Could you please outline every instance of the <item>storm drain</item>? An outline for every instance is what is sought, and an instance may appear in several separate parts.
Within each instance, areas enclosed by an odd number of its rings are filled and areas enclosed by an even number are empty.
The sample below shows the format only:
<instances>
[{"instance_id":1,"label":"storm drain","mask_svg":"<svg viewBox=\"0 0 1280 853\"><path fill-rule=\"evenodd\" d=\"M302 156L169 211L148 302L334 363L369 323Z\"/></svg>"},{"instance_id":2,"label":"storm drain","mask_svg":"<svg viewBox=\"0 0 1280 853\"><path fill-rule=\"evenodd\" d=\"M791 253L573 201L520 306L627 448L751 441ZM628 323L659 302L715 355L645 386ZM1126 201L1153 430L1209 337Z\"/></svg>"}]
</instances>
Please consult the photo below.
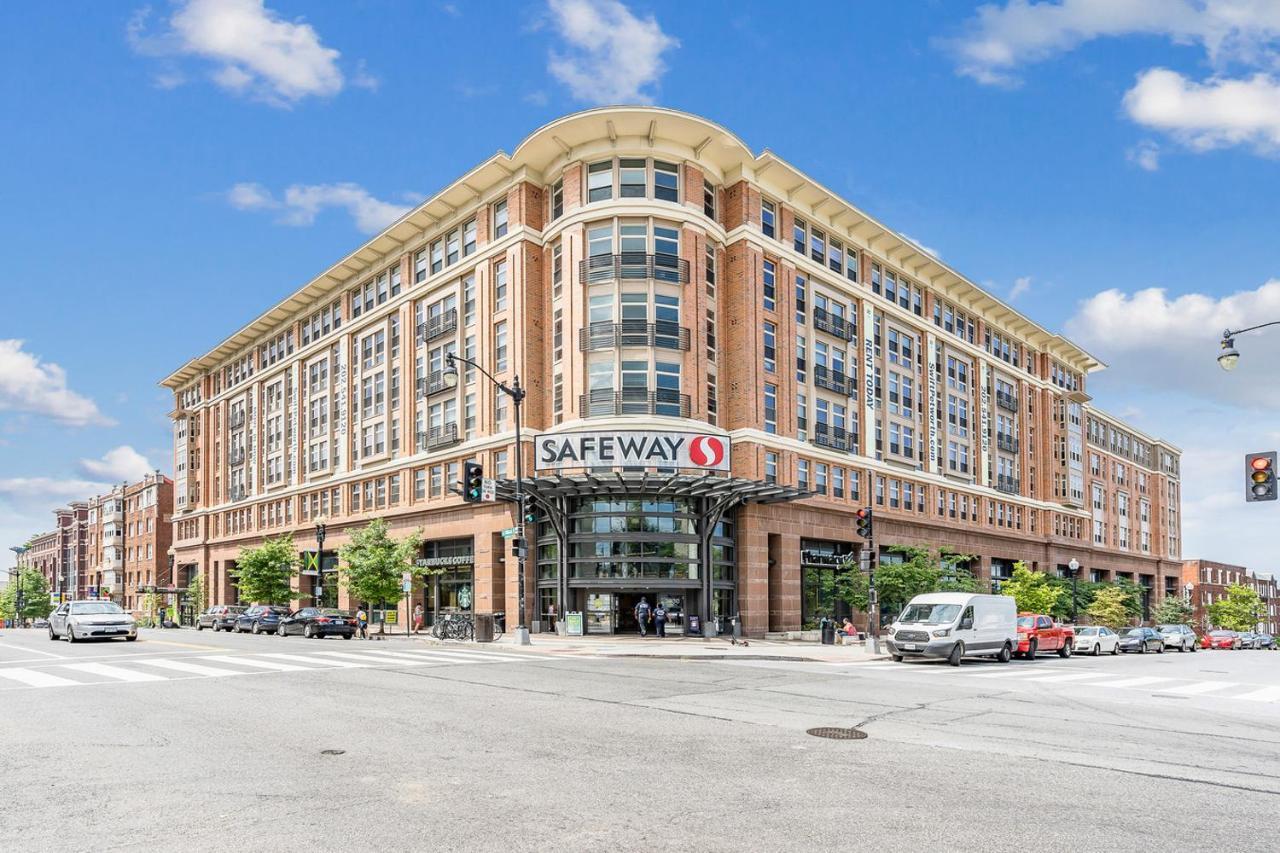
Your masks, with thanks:
<instances>
[{"instance_id":1,"label":"storm drain","mask_svg":"<svg viewBox=\"0 0 1280 853\"><path fill-rule=\"evenodd\" d=\"M345 749L327 749L321 750L321 755L341 755L345 753Z\"/></svg>"},{"instance_id":2,"label":"storm drain","mask_svg":"<svg viewBox=\"0 0 1280 853\"><path fill-rule=\"evenodd\" d=\"M867 738L867 733L857 728L826 727L810 728L806 732L808 735L822 738L844 740L857 740Z\"/></svg>"}]
</instances>

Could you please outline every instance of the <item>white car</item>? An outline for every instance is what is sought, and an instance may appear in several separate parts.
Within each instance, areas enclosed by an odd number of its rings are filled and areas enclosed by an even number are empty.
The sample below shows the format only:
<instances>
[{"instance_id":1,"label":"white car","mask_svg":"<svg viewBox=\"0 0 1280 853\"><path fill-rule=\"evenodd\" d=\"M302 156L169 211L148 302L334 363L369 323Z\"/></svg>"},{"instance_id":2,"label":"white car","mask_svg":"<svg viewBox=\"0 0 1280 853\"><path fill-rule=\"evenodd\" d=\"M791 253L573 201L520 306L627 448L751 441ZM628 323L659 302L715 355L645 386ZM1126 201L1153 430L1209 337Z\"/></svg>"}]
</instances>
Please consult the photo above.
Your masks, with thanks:
<instances>
[{"instance_id":1,"label":"white car","mask_svg":"<svg viewBox=\"0 0 1280 853\"><path fill-rule=\"evenodd\" d=\"M1120 637L1117 633L1104 626L1081 626L1075 628L1073 650L1077 653L1088 653L1096 656L1105 653L1113 655L1118 654Z\"/></svg>"},{"instance_id":2,"label":"white car","mask_svg":"<svg viewBox=\"0 0 1280 853\"><path fill-rule=\"evenodd\" d=\"M65 639L69 642L92 638L111 638L122 637L129 641L137 641L137 624L133 617L117 604L109 601L88 600L63 603L49 617L49 640Z\"/></svg>"}]
</instances>

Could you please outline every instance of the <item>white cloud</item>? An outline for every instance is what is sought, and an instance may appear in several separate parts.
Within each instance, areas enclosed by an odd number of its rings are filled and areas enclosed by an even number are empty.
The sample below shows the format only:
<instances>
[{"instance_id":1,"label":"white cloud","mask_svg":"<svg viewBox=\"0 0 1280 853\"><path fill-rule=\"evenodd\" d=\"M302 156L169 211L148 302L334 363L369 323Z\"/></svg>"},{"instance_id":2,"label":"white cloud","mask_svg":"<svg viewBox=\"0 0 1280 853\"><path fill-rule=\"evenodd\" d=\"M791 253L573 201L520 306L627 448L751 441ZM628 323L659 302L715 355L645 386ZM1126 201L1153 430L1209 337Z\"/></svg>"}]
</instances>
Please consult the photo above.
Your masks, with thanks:
<instances>
[{"instance_id":1,"label":"white cloud","mask_svg":"<svg viewBox=\"0 0 1280 853\"><path fill-rule=\"evenodd\" d=\"M653 96L644 90L656 83L665 72L664 53L679 46L678 40L664 33L653 15L643 18L636 17L627 6L617 0L548 0L553 26L565 43L565 51L553 50L549 55L548 69L552 76L567 86L575 98L592 104L649 103Z\"/></svg>"},{"instance_id":2,"label":"white cloud","mask_svg":"<svg viewBox=\"0 0 1280 853\"><path fill-rule=\"evenodd\" d=\"M1009 291L1008 297L1011 303L1027 293L1030 289L1032 285L1032 278L1029 276L1023 276L1015 279L1013 284Z\"/></svg>"},{"instance_id":3,"label":"white cloud","mask_svg":"<svg viewBox=\"0 0 1280 853\"><path fill-rule=\"evenodd\" d=\"M1129 149L1126 153L1126 159L1143 169L1147 171L1157 171L1159 167L1160 148L1156 143L1150 140L1144 140L1137 145Z\"/></svg>"},{"instance_id":4,"label":"white cloud","mask_svg":"<svg viewBox=\"0 0 1280 853\"><path fill-rule=\"evenodd\" d=\"M127 444L110 450L100 459L80 459L80 468L87 474L110 482L131 481L141 480L143 476L154 472L155 468L146 457Z\"/></svg>"},{"instance_id":5,"label":"white cloud","mask_svg":"<svg viewBox=\"0 0 1280 853\"><path fill-rule=\"evenodd\" d=\"M1262 153L1273 153L1280 149L1280 80L1261 72L1247 79L1214 78L1204 83L1197 83L1172 70L1156 68L1141 72L1135 85L1124 97L1124 105L1130 117L1139 124L1167 132L1194 150L1206 150L1248 143Z\"/></svg>"},{"instance_id":6,"label":"white cloud","mask_svg":"<svg viewBox=\"0 0 1280 853\"><path fill-rule=\"evenodd\" d=\"M214 64L209 76L222 88L279 106L289 106L309 96L329 96L342 91L346 81L338 63L340 52L324 45L315 28L299 20L287 21L265 6L264 0L188 0L179 4L158 35L148 32L149 7L138 11L130 21L126 32L133 49L140 54L167 58L196 57ZM166 77L158 78L176 85L181 79L166 71Z\"/></svg>"},{"instance_id":7,"label":"white cloud","mask_svg":"<svg viewBox=\"0 0 1280 853\"><path fill-rule=\"evenodd\" d=\"M46 500L56 503L89 498L101 493L105 493L110 487L107 483L94 481L70 478L63 479L46 477L17 477L15 478L0 478L0 497L29 501Z\"/></svg>"},{"instance_id":8,"label":"white cloud","mask_svg":"<svg viewBox=\"0 0 1280 853\"><path fill-rule=\"evenodd\" d=\"M110 425L114 422L102 414L94 401L67 388L66 372L56 364L41 361L39 357L25 351L21 339L0 340L0 411L20 412L43 416L69 426Z\"/></svg>"},{"instance_id":9,"label":"white cloud","mask_svg":"<svg viewBox=\"0 0 1280 853\"><path fill-rule=\"evenodd\" d=\"M346 183L288 186L280 198L276 198L268 189L257 183L248 182L235 184L226 194L227 200L235 209L257 211L276 211L278 223L294 226L305 226L313 224L317 216L326 208L337 208L345 210L350 214L357 228L366 233L374 233L383 229L409 211L412 205L394 203L375 198L365 189L354 183Z\"/></svg>"},{"instance_id":10,"label":"white cloud","mask_svg":"<svg viewBox=\"0 0 1280 853\"><path fill-rule=\"evenodd\" d=\"M918 248L931 255L937 258L941 257L940 253L936 250L928 246L911 236L903 233L901 236Z\"/></svg>"}]
</instances>

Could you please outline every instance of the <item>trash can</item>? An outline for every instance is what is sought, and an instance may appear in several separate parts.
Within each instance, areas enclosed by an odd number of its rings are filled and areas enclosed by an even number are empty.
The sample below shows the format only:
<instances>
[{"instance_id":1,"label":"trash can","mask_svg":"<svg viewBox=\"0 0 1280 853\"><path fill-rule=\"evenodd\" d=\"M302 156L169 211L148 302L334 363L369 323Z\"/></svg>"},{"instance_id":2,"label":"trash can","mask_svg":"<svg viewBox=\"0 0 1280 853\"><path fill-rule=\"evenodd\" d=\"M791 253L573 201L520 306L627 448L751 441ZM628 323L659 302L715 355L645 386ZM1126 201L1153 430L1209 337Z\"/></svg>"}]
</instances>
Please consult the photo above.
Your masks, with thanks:
<instances>
[{"instance_id":1,"label":"trash can","mask_svg":"<svg viewBox=\"0 0 1280 853\"><path fill-rule=\"evenodd\" d=\"M732 636L736 639L742 639L743 637L741 620L739 615L734 615L731 620L732 624Z\"/></svg>"},{"instance_id":2,"label":"trash can","mask_svg":"<svg viewBox=\"0 0 1280 853\"><path fill-rule=\"evenodd\" d=\"M828 617L824 617L821 621L821 643L825 645L831 645L835 644L835 632L834 621Z\"/></svg>"},{"instance_id":3,"label":"trash can","mask_svg":"<svg viewBox=\"0 0 1280 853\"><path fill-rule=\"evenodd\" d=\"M494 638L494 614L475 614L475 642L493 642Z\"/></svg>"}]
</instances>

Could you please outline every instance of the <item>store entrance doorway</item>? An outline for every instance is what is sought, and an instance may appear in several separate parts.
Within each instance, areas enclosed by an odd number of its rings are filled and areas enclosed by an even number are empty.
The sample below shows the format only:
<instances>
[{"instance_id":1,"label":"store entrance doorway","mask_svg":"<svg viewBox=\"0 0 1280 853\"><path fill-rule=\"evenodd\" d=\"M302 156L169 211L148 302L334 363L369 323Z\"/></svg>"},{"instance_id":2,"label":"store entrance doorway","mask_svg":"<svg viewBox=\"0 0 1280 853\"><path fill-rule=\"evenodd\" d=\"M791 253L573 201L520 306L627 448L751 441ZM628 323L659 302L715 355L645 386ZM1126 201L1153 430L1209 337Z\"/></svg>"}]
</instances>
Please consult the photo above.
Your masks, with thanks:
<instances>
[{"instance_id":1,"label":"store entrance doorway","mask_svg":"<svg viewBox=\"0 0 1280 853\"><path fill-rule=\"evenodd\" d=\"M645 592L622 592L614 595L615 607L614 632L620 634L640 634L640 626L635 614L636 608L642 598L649 604L650 620L646 626L646 631L650 636L656 632L656 626L653 620L653 610L660 602L667 615L665 630L666 635L683 635L685 628L685 595L681 593L643 591Z\"/></svg>"}]
</instances>

